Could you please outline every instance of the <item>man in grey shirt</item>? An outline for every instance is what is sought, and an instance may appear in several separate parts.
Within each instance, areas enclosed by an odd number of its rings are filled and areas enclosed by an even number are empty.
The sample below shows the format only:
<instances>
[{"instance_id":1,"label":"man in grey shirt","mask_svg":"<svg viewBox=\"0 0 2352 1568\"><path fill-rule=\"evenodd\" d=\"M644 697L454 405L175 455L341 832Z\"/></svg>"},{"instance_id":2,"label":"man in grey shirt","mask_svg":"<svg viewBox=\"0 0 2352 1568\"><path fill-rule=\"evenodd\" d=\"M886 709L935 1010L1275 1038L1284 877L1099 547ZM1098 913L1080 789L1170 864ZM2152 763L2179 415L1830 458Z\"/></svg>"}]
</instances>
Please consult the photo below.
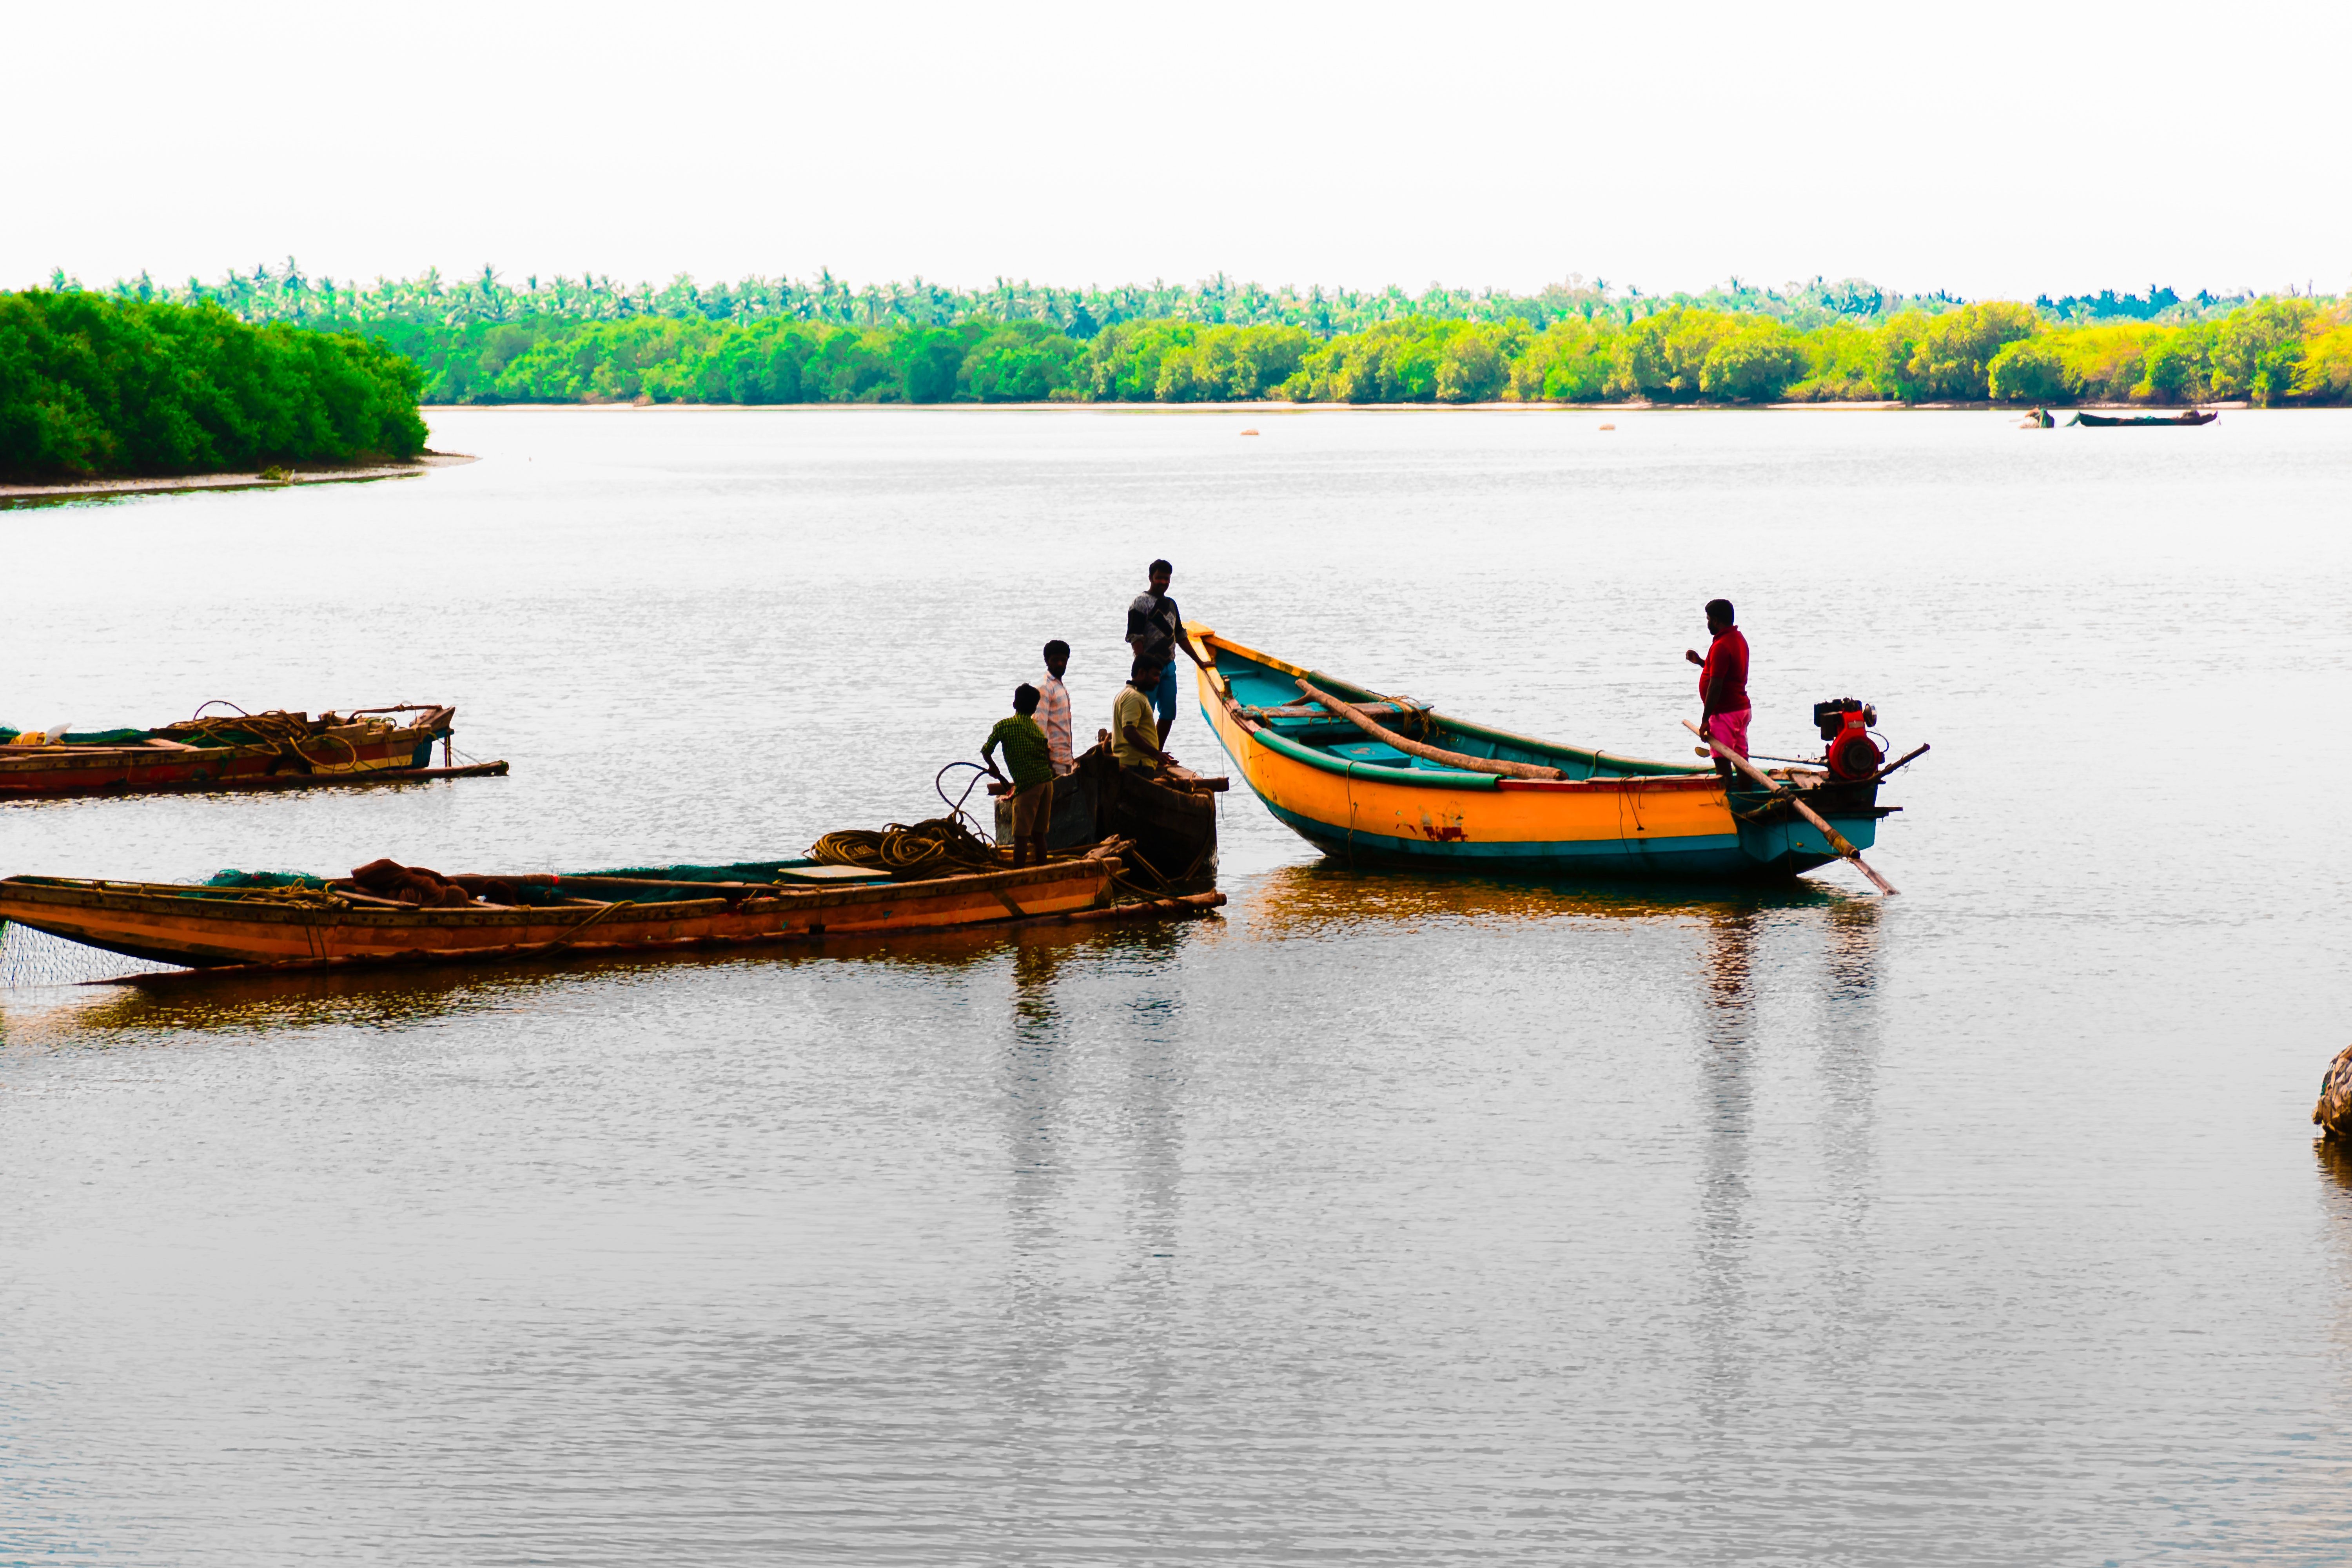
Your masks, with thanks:
<instances>
[{"instance_id":1,"label":"man in grey shirt","mask_svg":"<svg viewBox=\"0 0 2352 1568\"><path fill-rule=\"evenodd\" d=\"M1159 740L1163 748L1176 716L1178 683L1174 655L1179 647L1197 664L1206 663L1184 632L1181 615L1176 602L1167 593L1172 575L1172 566L1165 560L1155 560L1149 568L1149 586L1129 606L1126 638L1137 658L1160 664L1160 675L1152 694L1158 719Z\"/></svg>"}]
</instances>

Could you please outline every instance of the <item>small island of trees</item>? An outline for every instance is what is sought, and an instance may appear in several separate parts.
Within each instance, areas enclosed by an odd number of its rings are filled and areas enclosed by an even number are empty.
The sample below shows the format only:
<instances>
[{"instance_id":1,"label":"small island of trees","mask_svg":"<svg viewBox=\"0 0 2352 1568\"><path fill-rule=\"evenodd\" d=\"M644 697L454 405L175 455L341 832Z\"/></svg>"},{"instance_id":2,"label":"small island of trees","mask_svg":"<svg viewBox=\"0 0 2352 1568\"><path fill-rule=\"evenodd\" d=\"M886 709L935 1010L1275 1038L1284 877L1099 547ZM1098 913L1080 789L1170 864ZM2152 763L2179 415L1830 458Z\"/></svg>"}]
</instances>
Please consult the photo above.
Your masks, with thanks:
<instances>
[{"instance_id":1,"label":"small island of trees","mask_svg":"<svg viewBox=\"0 0 2352 1568\"><path fill-rule=\"evenodd\" d=\"M216 303L141 301L76 290L0 293L0 479L23 479L248 470L270 464L410 459L424 448L426 432L417 407L425 380L416 363L380 340L356 333L245 322Z\"/></svg>"}]
</instances>

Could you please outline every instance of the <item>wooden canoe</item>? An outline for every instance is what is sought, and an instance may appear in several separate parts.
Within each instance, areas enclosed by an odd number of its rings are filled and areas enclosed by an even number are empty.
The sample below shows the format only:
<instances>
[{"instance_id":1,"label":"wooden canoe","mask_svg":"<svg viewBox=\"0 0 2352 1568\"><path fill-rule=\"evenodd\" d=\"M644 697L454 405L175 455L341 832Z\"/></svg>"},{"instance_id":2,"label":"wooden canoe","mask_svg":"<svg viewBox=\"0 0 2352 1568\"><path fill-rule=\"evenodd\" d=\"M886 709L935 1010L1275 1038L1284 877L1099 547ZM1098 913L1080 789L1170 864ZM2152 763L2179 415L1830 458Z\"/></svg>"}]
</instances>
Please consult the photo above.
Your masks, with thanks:
<instances>
[{"instance_id":1,"label":"wooden canoe","mask_svg":"<svg viewBox=\"0 0 2352 1568\"><path fill-rule=\"evenodd\" d=\"M2213 423L2218 417L2218 412L2191 410L2174 416L2114 416L2078 412L2070 423L2089 427L2126 427L2199 426Z\"/></svg>"},{"instance_id":2,"label":"wooden canoe","mask_svg":"<svg viewBox=\"0 0 2352 1568\"><path fill-rule=\"evenodd\" d=\"M1196 673L1202 710L1245 783L1277 819L1335 858L1465 871L1749 879L1793 876L1841 858L1817 828L1789 809L1787 797L1684 763L1647 761L1542 741L1450 717L1406 699L1393 699L1249 648L1197 624L1186 628L1213 662ZM1873 846L1878 822L1895 809L1876 805L1877 782L1835 782L1821 770L1774 769L1774 781L1802 798L1859 850ZM1301 694L1300 680L1396 728L1419 748L1514 769L1521 777L1482 772L1398 750Z\"/></svg>"},{"instance_id":3,"label":"wooden canoe","mask_svg":"<svg viewBox=\"0 0 2352 1568\"><path fill-rule=\"evenodd\" d=\"M0 879L0 920L127 956L204 969L252 965L279 970L394 963L508 961L552 954L768 942L1020 923L1197 914L1223 903L1219 892L1161 900L1121 898L1113 880L1121 864L1112 853L1017 868L901 881L810 861L773 862L774 881L710 881L704 868L680 868L677 880L650 872L500 878L530 902L428 909L394 905L320 887L226 888L22 876Z\"/></svg>"},{"instance_id":4,"label":"wooden canoe","mask_svg":"<svg viewBox=\"0 0 2352 1568\"><path fill-rule=\"evenodd\" d=\"M281 712L205 716L145 731L111 731L79 737L69 734L59 743L0 742L0 801L214 789L278 788L505 772L503 763L481 764L470 769L433 769L432 744L452 735L455 708L447 705L402 705L320 715Z\"/></svg>"}]
</instances>

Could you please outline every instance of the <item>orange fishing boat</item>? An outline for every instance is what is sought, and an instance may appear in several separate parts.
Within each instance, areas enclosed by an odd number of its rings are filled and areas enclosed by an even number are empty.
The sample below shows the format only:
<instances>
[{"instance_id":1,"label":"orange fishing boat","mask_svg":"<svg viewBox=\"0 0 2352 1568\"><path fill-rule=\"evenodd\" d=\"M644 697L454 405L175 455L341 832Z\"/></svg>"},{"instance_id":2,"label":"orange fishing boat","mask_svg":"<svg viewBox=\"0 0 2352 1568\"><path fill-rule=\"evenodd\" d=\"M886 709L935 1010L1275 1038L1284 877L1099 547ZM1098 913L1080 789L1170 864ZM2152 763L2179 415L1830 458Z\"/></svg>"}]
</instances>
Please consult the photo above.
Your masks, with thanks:
<instances>
[{"instance_id":1,"label":"orange fishing boat","mask_svg":"<svg viewBox=\"0 0 2352 1568\"><path fill-rule=\"evenodd\" d=\"M810 859L593 873L442 878L396 866L398 899L364 892L360 880L226 873L206 886L21 876L0 879L0 920L127 956L216 972L227 967L294 970L394 963L507 961L555 954L761 943L1029 923L1202 914L1225 901L1221 892L1157 899L1120 891L1119 840L1081 854L1019 868L909 876ZM404 901L438 891L450 901L438 908Z\"/></svg>"}]
</instances>

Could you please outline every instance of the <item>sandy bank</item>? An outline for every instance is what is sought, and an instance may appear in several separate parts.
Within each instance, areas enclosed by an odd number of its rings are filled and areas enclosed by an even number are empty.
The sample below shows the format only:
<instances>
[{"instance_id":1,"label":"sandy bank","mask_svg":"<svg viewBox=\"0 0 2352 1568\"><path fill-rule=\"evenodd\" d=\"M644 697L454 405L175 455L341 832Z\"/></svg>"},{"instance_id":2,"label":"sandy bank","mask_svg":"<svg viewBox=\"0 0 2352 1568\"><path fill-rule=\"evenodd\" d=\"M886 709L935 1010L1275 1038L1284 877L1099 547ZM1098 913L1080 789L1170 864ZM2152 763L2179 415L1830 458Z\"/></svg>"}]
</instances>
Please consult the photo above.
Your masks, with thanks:
<instances>
[{"instance_id":1,"label":"sandy bank","mask_svg":"<svg viewBox=\"0 0 2352 1568\"><path fill-rule=\"evenodd\" d=\"M97 479L47 485L0 484L0 506L142 494L365 481L416 476L436 467L460 466L478 460L470 455L428 452L413 462L374 466L313 464L294 465L284 479L266 479L257 472L229 472L202 475L160 476Z\"/></svg>"}]
</instances>

